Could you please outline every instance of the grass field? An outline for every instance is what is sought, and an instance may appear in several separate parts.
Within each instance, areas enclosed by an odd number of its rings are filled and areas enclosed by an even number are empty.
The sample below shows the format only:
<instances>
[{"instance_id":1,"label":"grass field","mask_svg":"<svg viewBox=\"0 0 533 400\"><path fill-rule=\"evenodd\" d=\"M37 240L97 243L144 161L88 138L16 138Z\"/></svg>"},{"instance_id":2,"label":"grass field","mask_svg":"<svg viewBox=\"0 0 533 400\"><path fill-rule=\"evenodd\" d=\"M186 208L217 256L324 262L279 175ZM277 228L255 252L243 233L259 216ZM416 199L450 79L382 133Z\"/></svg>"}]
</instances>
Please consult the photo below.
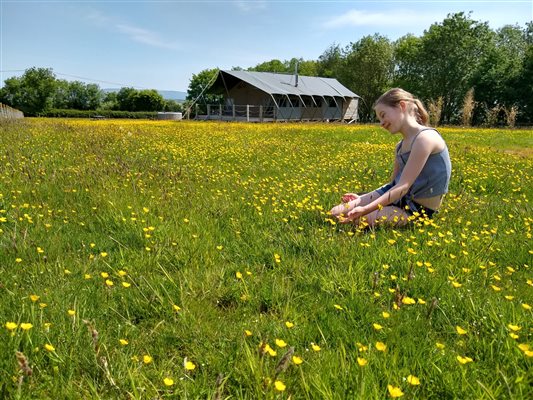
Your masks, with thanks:
<instances>
[{"instance_id":1,"label":"grass field","mask_svg":"<svg viewBox=\"0 0 533 400\"><path fill-rule=\"evenodd\" d=\"M47 399L147 399L166 398L209 399L380 399L399 397L410 399L533 399L533 317L532 228L533 130L441 129L448 143L453 163L452 185L440 213L432 221L421 221L406 228L367 230L337 224L326 214L345 192L368 191L386 182L391 173L394 144L400 139L374 126L311 124L252 124L173 122L80 121L31 119L16 123L1 123L0 133L0 398Z\"/></svg>"}]
</instances>

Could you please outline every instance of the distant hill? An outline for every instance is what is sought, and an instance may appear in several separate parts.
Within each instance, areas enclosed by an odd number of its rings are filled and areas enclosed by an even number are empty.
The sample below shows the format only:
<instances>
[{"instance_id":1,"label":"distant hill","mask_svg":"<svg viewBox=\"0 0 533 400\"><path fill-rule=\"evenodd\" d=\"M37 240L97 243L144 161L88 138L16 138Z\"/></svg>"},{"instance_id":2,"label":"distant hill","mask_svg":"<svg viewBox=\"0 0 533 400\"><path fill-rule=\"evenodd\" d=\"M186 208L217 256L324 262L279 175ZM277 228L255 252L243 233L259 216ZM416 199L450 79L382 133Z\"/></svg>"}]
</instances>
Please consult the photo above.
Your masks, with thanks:
<instances>
[{"instance_id":1,"label":"distant hill","mask_svg":"<svg viewBox=\"0 0 533 400\"><path fill-rule=\"evenodd\" d=\"M163 90L158 90L158 92L164 99L169 100L184 101L186 98L187 94L188 93L179 91ZM121 89L109 88L106 88L101 90L105 93L113 92L117 92Z\"/></svg>"}]
</instances>

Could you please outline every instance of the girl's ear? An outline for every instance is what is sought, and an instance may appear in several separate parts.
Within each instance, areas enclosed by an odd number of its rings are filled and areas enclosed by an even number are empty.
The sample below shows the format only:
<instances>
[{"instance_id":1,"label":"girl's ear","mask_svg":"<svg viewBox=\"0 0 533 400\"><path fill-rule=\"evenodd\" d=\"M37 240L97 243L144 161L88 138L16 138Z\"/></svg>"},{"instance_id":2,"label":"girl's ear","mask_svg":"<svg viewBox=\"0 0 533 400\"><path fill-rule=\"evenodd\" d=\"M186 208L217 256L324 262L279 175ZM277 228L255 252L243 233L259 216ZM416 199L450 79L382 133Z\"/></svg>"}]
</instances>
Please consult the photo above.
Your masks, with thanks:
<instances>
[{"instance_id":1,"label":"girl's ear","mask_svg":"<svg viewBox=\"0 0 533 400\"><path fill-rule=\"evenodd\" d=\"M405 101L402 100L398 103L400 108L402 112L405 112L407 108L407 105Z\"/></svg>"}]
</instances>

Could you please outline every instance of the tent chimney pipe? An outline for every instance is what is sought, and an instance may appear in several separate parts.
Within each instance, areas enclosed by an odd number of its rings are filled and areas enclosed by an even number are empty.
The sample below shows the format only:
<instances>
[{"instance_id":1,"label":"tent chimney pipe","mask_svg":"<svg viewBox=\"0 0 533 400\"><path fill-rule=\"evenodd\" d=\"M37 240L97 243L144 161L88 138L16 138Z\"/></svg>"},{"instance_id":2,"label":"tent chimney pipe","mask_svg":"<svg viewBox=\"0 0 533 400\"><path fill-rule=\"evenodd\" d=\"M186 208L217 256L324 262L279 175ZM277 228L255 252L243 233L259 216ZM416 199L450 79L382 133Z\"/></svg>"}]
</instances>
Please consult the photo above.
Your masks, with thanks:
<instances>
[{"instance_id":1,"label":"tent chimney pipe","mask_svg":"<svg viewBox=\"0 0 533 400\"><path fill-rule=\"evenodd\" d=\"M295 67L295 87L298 87L298 63L296 60Z\"/></svg>"}]
</instances>

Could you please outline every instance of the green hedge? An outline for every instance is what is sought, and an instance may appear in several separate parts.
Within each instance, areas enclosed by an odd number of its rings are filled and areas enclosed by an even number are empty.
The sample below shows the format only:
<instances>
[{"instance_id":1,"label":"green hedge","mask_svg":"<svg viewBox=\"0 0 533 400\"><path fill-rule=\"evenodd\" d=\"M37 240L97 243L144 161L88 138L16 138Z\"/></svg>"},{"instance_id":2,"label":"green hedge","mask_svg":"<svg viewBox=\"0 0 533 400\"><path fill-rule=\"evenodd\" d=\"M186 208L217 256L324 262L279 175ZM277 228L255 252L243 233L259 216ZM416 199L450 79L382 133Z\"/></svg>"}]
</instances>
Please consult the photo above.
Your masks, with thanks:
<instances>
[{"instance_id":1,"label":"green hedge","mask_svg":"<svg viewBox=\"0 0 533 400\"><path fill-rule=\"evenodd\" d=\"M104 110L84 110L62 109L52 109L39 113L38 116L43 117L70 118L115 118L138 119L157 119L157 112L132 112L126 111Z\"/></svg>"}]
</instances>

